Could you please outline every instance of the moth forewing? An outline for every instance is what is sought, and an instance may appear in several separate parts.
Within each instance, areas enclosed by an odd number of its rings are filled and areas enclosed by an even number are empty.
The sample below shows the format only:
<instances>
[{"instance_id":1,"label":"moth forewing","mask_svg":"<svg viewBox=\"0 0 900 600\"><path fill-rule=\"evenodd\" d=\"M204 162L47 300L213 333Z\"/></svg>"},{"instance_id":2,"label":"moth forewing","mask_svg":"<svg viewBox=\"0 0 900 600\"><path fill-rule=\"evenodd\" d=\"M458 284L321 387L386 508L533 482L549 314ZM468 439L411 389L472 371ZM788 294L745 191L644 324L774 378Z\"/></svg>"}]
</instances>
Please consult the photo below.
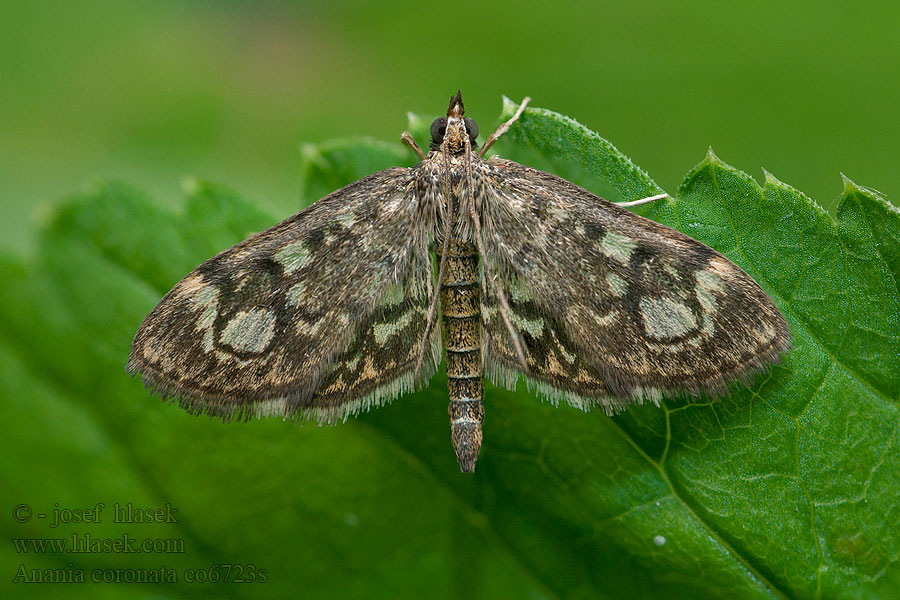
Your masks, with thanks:
<instances>
[{"instance_id":1,"label":"moth forewing","mask_svg":"<svg viewBox=\"0 0 900 600\"><path fill-rule=\"evenodd\" d=\"M384 170L337 190L296 215L206 261L176 285L142 323L133 342L127 370L141 375L147 386L190 411L224 418L276 415L291 419L335 423L425 385L438 366L442 347L446 357L451 438L462 471L473 471L483 439L483 377L512 388L521 375L542 395L586 410L597 405L608 413L670 393L717 394L771 364L791 345L785 318L756 283L736 265L698 241L618 207L565 180L494 156L485 161L481 155L524 111L525 104L477 150L475 122L465 116L460 93L455 94L445 116L432 123L429 153L422 152L407 133L403 138L423 158L416 167ZM439 267L435 282L429 246L433 241Z\"/></svg>"},{"instance_id":2,"label":"moth forewing","mask_svg":"<svg viewBox=\"0 0 900 600\"><path fill-rule=\"evenodd\" d=\"M192 412L212 414L226 419L266 414L334 422L413 388L410 358L424 332L424 318L434 285L428 255L427 221L409 192L411 169L389 169L342 188L289 219L238 244L199 266L175 287L145 319L133 341L128 370L140 373L148 386ZM426 374L433 373L438 362L430 351L426 357Z\"/></svg>"},{"instance_id":3,"label":"moth forewing","mask_svg":"<svg viewBox=\"0 0 900 600\"><path fill-rule=\"evenodd\" d=\"M541 392L552 398L563 398L576 405L600 404L609 414L645 400L658 401L663 394L720 394L734 381L742 380L775 361L790 345L790 334L783 316L759 286L737 266L707 246L672 229L630 213L558 177L494 157L491 162L499 182L491 201L484 204L487 261L502 265L516 323L530 351L529 366ZM498 374L497 383L508 383L517 369L496 319L486 319L488 372Z\"/></svg>"}]
</instances>

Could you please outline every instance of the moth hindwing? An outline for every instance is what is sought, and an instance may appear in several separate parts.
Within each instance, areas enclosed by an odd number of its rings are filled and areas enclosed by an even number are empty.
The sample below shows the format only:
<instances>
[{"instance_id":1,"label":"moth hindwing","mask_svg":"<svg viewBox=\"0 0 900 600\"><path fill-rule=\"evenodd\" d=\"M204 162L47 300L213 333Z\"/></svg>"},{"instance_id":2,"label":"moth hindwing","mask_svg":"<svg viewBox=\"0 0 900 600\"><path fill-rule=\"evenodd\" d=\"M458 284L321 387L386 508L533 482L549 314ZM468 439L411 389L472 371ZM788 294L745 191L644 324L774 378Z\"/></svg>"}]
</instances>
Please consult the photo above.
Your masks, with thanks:
<instances>
[{"instance_id":1,"label":"moth hindwing","mask_svg":"<svg viewBox=\"0 0 900 600\"><path fill-rule=\"evenodd\" d=\"M633 214L561 178L494 156L485 160L484 152L520 115L526 104L476 151L477 126L465 114L460 93L456 93L445 116L432 123L429 153L422 152L407 133L403 137L423 159L414 167L380 171L332 193L301 212L206 261L180 281L145 318L133 341L128 367L164 398L172 398L191 413L207 413L225 419L269 415L331 424L427 384L445 353L452 441L462 471L472 471L482 445L483 377L511 389L521 376L544 397L586 409L597 405L609 414L668 394L716 395L779 360L792 341L785 320L772 301L746 273L711 248L676 231Z\"/></svg>"}]
</instances>

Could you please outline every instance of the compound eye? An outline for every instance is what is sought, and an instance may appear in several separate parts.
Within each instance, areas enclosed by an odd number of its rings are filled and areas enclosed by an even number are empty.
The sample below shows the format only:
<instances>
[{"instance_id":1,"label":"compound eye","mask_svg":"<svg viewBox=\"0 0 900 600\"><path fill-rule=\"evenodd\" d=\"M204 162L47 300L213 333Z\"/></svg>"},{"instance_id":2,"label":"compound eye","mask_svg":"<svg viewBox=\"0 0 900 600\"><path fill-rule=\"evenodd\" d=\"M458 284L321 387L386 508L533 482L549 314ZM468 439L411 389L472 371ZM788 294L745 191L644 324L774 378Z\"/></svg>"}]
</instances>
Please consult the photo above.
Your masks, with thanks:
<instances>
[{"instance_id":1,"label":"compound eye","mask_svg":"<svg viewBox=\"0 0 900 600\"><path fill-rule=\"evenodd\" d=\"M465 118L464 120L466 131L470 139L472 145L475 146L475 141L478 135L479 131L478 127L474 120L470 118Z\"/></svg>"},{"instance_id":2,"label":"compound eye","mask_svg":"<svg viewBox=\"0 0 900 600\"><path fill-rule=\"evenodd\" d=\"M440 144L442 141L446 131L447 119L444 117L435 119L431 125L430 130L432 141L435 144Z\"/></svg>"}]
</instances>

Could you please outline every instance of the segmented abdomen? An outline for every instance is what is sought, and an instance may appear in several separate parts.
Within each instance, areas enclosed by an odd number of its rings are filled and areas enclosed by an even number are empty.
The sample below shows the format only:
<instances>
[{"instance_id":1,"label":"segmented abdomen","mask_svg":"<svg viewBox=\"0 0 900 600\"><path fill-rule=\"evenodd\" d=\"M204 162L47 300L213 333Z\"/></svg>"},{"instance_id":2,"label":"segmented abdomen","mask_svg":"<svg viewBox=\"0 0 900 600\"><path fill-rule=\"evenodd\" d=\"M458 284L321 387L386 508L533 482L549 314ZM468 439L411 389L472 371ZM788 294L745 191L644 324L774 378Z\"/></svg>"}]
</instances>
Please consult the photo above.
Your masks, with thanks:
<instances>
[{"instance_id":1,"label":"segmented abdomen","mask_svg":"<svg viewBox=\"0 0 900 600\"><path fill-rule=\"evenodd\" d=\"M479 255L474 245L469 243L458 243L450 240L444 276L440 284L440 298L444 328L444 339L449 396L449 412L452 442L460 465L464 472L472 472L481 447L484 412L483 399L483 374L481 350L481 318L480 313L481 293L479 279Z\"/></svg>"}]
</instances>

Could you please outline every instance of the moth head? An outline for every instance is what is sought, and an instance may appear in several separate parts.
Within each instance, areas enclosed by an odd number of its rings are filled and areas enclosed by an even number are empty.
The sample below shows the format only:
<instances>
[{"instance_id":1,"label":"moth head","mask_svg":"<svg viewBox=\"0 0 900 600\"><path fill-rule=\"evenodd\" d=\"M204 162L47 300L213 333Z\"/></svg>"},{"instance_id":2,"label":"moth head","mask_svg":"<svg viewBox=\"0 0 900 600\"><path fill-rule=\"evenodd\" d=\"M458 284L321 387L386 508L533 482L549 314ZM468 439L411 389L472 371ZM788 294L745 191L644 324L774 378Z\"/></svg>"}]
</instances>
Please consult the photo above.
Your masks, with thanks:
<instances>
[{"instance_id":1,"label":"moth head","mask_svg":"<svg viewBox=\"0 0 900 600\"><path fill-rule=\"evenodd\" d=\"M465 137L469 139L471 148L477 148L476 140L478 133L478 127L473 119L463 117L465 110L459 90L456 95L451 98L446 117L440 117L431 124L431 142L430 146L433 150L439 148L443 143L447 143L449 151L455 153L464 151L465 145Z\"/></svg>"}]
</instances>

